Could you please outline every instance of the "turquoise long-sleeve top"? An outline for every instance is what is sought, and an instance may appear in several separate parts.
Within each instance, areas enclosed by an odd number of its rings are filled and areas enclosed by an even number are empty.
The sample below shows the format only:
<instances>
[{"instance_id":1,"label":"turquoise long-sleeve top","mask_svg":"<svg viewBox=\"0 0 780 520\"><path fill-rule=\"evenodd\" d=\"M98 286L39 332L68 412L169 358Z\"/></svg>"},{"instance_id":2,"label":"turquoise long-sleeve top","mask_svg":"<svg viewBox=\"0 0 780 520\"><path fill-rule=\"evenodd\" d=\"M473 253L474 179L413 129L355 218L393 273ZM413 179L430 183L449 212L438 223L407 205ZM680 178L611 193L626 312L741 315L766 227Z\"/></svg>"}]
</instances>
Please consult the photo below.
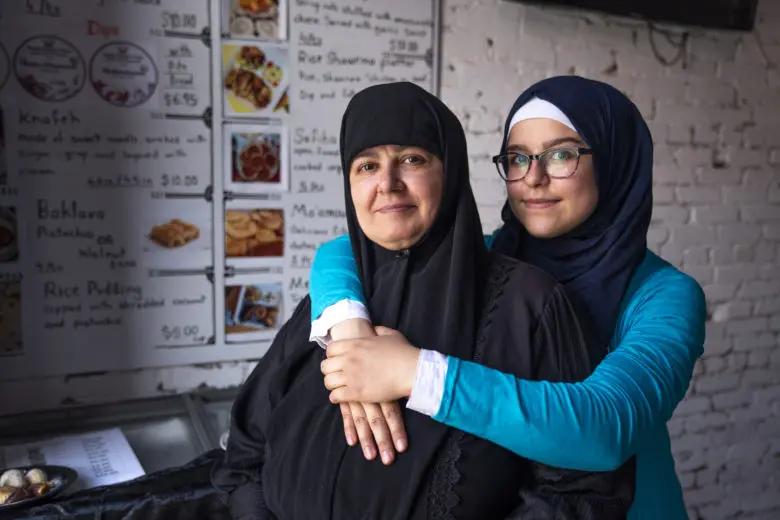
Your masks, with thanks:
<instances>
[{"instance_id":1,"label":"turquoise long-sleeve top","mask_svg":"<svg viewBox=\"0 0 780 520\"><path fill-rule=\"evenodd\" d=\"M433 419L500 445L523 457L556 467L589 471L614 470L632 455L637 454L637 479L635 500L629 516L629 520L687 520L682 490L676 473L666 424L687 391L696 361L702 354L705 334L706 306L703 291L696 281L649 251L633 277L625 295L608 354L585 381L578 383L556 383L527 381L465 360L449 358L442 402ZM315 256L310 281L313 320L320 316L326 308L342 300L364 301L349 238L342 236L322 245ZM489 248L493 238L487 235L486 242Z\"/></svg>"}]
</instances>

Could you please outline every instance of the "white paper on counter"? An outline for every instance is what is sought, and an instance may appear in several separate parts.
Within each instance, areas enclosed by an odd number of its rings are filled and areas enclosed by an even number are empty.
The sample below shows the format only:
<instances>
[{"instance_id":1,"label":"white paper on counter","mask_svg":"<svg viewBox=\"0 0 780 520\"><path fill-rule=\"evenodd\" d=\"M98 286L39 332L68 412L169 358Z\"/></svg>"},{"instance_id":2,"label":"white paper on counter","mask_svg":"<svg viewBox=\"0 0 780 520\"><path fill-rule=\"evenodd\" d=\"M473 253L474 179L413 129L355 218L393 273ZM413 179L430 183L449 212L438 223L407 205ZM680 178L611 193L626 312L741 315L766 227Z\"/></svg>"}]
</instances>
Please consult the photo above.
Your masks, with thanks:
<instances>
[{"instance_id":1,"label":"white paper on counter","mask_svg":"<svg viewBox=\"0 0 780 520\"><path fill-rule=\"evenodd\" d=\"M79 480L68 491L118 483L134 479L145 474L144 470L120 428L59 437L41 441L2 447L3 466L8 468L39 465L58 465L70 467L78 472Z\"/></svg>"}]
</instances>

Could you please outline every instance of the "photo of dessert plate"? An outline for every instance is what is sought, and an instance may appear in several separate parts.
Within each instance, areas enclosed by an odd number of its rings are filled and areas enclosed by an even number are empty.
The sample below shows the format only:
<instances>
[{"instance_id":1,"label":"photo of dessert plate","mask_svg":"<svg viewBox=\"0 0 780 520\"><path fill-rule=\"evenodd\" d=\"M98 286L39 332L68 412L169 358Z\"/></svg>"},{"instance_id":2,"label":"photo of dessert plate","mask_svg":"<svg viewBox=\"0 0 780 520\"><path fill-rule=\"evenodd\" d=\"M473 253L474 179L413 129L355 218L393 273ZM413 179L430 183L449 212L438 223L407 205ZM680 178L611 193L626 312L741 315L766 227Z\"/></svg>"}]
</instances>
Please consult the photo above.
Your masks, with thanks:
<instances>
[{"instance_id":1,"label":"photo of dessert plate","mask_svg":"<svg viewBox=\"0 0 780 520\"><path fill-rule=\"evenodd\" d=\"M158 254L170 259L186 257L203 250L211 250L210 236L213 226L211 221L212 217L207 212L209 207L202 207L203 213L192 207L185 207L182 203L180 212L174 208L170 208L163 212L157 212L146 215L142 230L142 249L143 253Z\"/></svg>"},{"instance_id":2,"label":"photo of dessert plate","mask_svg":"<svg viewBox=\"0 0 780 520\"><path fill-rule=\"evenodd\" d=\"M150 240L163 247L168 249L172 249L184 246L196 240L200 237L200 231L199 227L177 218L174 218L163 224L157 226L153 226L149 236Z\"/></svg>"},{"instance_id":3,"label":"photo of dessert plate","mask_svg":"<svg viewBox=\"0 0 780 520\"><path fill-rule=\"evenodd\" d=\"M283 210L267 208L263 209L235 209L226 209L225 216L225 253L227 258L254 257L282 257L284 252L284 217Z\"/></svg>"},{"instance_id":4,"label":"photo of dessert plate","mask_svg":"<svg viewBox=\"0 0 780 520\"><path fill-rule=\"evenodd\" d=\"M229 32L233 38L258 38L270 40L284 40L284 26L282 22L283 12L285 6L284 1L274 0L233 0L229 15Z\"/></svg>"},{"instance_id":5,"label":"photo of dessert plate","mask_svg":"<svg viewBox=\"0 0 780 520\"><path fill-rule=\"evenodd\" d=\"M248 182L279 182L280 159L281 149L278 136L256 134L236 137L237 150L236 151L234 168L241 180Z\"/></svg>"},{"instance_id":6,"label":"photo of dessert plate","mask_svg":"<svg viewBox=\"0 0 780 520\"><path fill-rule=\"evenodd\" d=\"M253 280L225 287L225 331L230 342L244 342L268 337L267 334L276 330L280 327L282 319L282 283L278 282Z\"/></svg>"}]
</instances>

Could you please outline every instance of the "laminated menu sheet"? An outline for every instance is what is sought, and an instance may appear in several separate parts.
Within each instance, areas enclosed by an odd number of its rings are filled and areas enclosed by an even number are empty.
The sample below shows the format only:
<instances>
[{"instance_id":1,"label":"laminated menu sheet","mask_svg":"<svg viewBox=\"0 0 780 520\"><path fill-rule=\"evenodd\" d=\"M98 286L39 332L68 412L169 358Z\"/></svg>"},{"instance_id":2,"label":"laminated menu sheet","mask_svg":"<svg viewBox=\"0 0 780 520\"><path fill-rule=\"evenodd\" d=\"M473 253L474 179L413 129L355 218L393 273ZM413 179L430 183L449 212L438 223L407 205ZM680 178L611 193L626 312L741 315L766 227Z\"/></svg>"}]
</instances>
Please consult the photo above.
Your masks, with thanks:
<instances>
[{"instance_id":1,"label":"laminated menu sheet","mask_svg":"<svg viewBox=\"0 0 780 520\"><path fill-rule=\"evenodd\" d=\"M343 183L338 144L340 117L353 94L373 84L404 80L434 89L436 0L15 0L0 2L0 335L0 380L260 358L286 318L308 291L308 277L315 250L321 243L346 232Z\"/></svg>"}]
</instances>

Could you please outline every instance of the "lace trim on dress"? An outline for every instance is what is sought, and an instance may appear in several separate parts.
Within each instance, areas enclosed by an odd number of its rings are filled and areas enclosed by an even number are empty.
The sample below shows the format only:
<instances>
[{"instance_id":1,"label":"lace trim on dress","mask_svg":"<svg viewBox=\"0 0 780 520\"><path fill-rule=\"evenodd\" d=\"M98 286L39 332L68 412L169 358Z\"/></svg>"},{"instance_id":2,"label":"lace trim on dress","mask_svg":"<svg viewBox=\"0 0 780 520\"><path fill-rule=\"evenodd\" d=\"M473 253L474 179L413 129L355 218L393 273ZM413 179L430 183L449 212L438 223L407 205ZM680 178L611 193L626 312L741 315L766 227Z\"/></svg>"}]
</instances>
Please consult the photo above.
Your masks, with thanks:
<instances>
[{"instance_id":1,"label":"lace trim on dress","mask_svg":"<svg viewBox=\"0 0 780 520\"><path fill-rule=\"evenodd\" d=\"M465 435L462 431L452 429L448 434L433 467L426 496L427 504L428 518L432 520L456 520L451 512L457 506L460 500L455 488L461 477L457 464L461 454L460 444ZM515 265L511 260L501 255L491 254L483 300L481 306L482 310L473 357L473 361L479 363L483 357L487 339L487 332L492 322L492 315L498 305L498 300L502 293L510 272L514 269Z\"/></svg>"}]
</instances>

